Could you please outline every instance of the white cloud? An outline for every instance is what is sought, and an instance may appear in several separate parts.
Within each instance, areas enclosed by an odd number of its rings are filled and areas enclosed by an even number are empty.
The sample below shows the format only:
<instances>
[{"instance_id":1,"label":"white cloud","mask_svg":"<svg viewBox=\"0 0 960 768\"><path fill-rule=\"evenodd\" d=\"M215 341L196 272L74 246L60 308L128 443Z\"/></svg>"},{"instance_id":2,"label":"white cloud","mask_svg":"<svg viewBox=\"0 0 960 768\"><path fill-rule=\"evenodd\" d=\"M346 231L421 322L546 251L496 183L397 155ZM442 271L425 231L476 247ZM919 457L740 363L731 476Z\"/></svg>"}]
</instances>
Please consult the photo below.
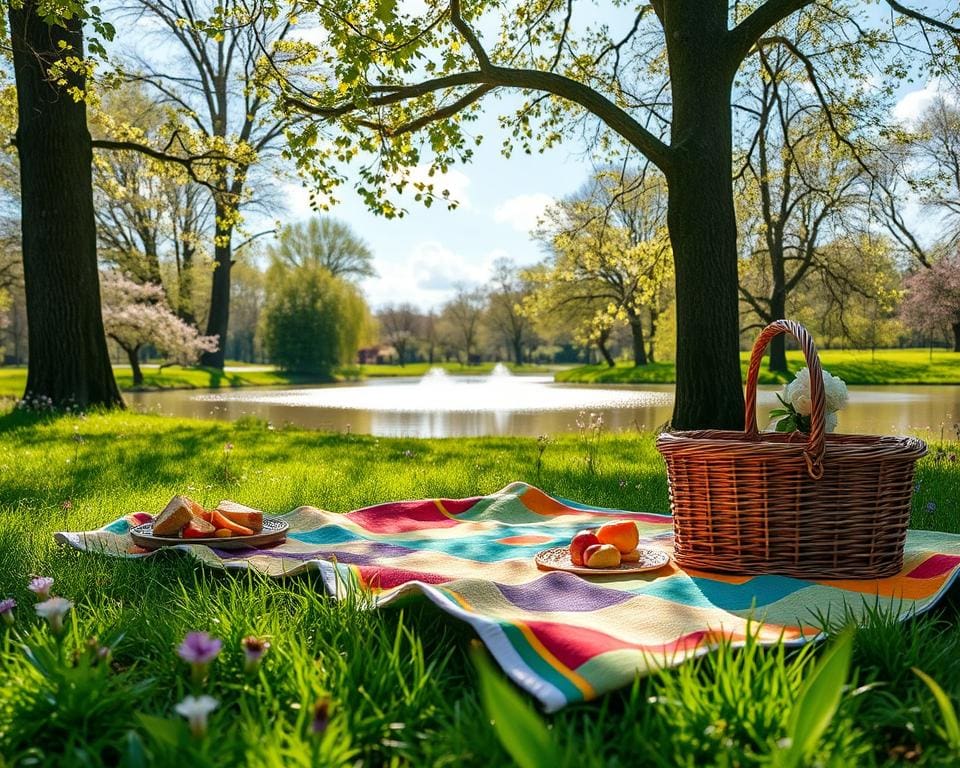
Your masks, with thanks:
<instances>
[{"instance_id":1,"label":"white cloud","mask_svg":"<svg viewBox=\"0 0 960 768\"><path fill-rule=\"evenodd\" d=\"M453 295L458 284L472 287L484 284L490 279L493 263L497 257L507 255L502 249L493 250L482 259L469 259L437 241L422 241L415 244L405 258L398 260L379 260L376 266L379 276L364 281L363 287L370 305L374 308L391 303L410 302L424 310L438 307Z\"/></svg>"},{"instance_id":2,"label":"white cloud","mask_svg":"<svg viewBox=\"0 0 960 768\"><path fill-rule=\"evenodd\" d=\"M449 199L457 203L460 209L468 209L472 206L467 190L471 182L470 177L456 169L451 169L445 172L437 171L430 175L430 165L423 164L408 169L401 174L396 175L393 180L395 184L401 179L414 184L432 185L433 193L439 197L445 197L444 192L449 193Z\"/></svg>"},{"instance_id":3,"label":"white cloud","mask_svg":"<svg viewBox=\"0 0 960 768\"><path fill-rule=\"evenodd\" d=\"M531 194L524 194L509 198L500 203L494 210L493 217L496 222L508 224L516 230L523 232L530 232L536 228L538 221L544 214L547 208L555 202L554 198L544 193L535 193Z\"/></svg>"},{"instance_id":4,"label":"white cloud","mask_svg":"<svg viewBox=\"0 0 960 768\"><path fill-rule=\"evenodd\" d=\"M952 101L952 95L942 88L939 78L933 78L924 87L907 93L898 100L892 111L894 118L901 123L909 126L915 122L938 96Z\"/></svg>"}]
</instances>

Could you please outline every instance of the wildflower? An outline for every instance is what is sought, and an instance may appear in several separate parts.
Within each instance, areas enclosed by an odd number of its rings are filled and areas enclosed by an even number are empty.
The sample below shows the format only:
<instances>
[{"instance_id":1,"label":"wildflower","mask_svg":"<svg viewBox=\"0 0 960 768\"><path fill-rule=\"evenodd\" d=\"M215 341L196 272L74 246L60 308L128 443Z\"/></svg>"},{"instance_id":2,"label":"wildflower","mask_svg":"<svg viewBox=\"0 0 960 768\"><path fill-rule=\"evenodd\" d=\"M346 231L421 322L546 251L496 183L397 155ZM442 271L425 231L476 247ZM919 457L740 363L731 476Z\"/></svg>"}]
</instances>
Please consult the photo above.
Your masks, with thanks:
<instances>
[{"instance_id":1,"label":"wildflower","mask_svg":"<svg viewBox=\"0 0 960 768\"><path fill-rule=\"evenodd\" d=\"M225 453L227 453L231 452L234 448L233 442L229 442L225 444L224 449Z\"/></svg>"},{"instance_id":2,"label":"wildflower","mask_svg":"<svg viewBox=\"0 0 960 768\"><path fill-rule=\"evenodd\" d=\"M404 454L403 454L405 458L412 458L414 454L412 450L408 449L406 451L405 449Z\"/></svg>"},{"instance_id":3,"label":"wildflower","mask_svg":"<svg viewBox=\"0 0 960 768\"><path fill-rule=\"evenodd\" d=\"M242 640L245 656L245 670L248 674L256 672L260 665L263 655L270 649L270 643L266 639L254 636L247 636Z\"/></svg>"},{"instance_id":4,"label":"wildflower","mask_svg":"<svg viewBox=\"0 0 960 768\"><path fill-rule=\"evenodd\" d=\"M67 511L72 510L73 506L72 500L66 498L60 505L62 510Z\"/></svg>"},{"instance_id":5,"label":"wildflower","mask_svg":"<svg viewBox=\"0 0 960 768\"><path fill-rule=\"evenodd\" d=\"M50 596L50 590L54 582L52 577L33 577L28 584L28 589L36 595L38 601L47 600Z\"/></svg>"},{"instance_id":6,"label":"wildflower","mask_svg":"<svg viewBox=\"0 0 960 768\"><path fill-rule=\"evenodd\" d=\"M41 617L46 619L49 625L51 632L55 635L59 635L63 628L63 620L65 615L73 606L73 602L61 597L52 597L44 601L37 603L35 606L36 613Z\"/></svg>"},{"instance_id":7,"label":"wildflower","mask_svg":"<svg viewBox=\"0 0 960 768\"><path fill-rule=\"evenodd\" d=\"M16 601L12 598L6 598L0 602L0 616L7 625L12 625L14 622L14 616L13 612L16 607Z\"/></svg>"},{"instance_id":8,"label":"wildflower","mask_svg":"<svg viewBox=\"0 0 960 768\"><path fill-rule=\"evenodd\" d=\"M206 676L209 664L218 656L222 646L221 640L210 636L207 632L191 632L186 635L177 652L181 659L191 665L194 683L200 684Z\"/></svg>"},{"instance_id":9,"label":"wildflower","mask_svg":"<svg viewBox=\"0 0 960 768\"><path fill-rule=\"evenodd\" d=\"M925 508L928 513L932 513L936 511L936 503L933 501L928 501Z\"/></svg>"},{"instance_id":10,"label":"wildflower","mask_svg":"<svg viewBox=\"0 0 960 768\"><path fill-rule=\"evenodd\" d=\"M219 701L208 695L203 695L199 697L188 695L174 707L176 712L187 719L193 736L199 738L206 734L208 715L219 706Z\"/></svg>"},{"instance_id":11,"label":"wildflower","mask_svg":"<svg viewBox=\"0 0 960 768\"><path fill-rule=\"evenodd\" d=\"M311 724L311 732L316 735L321 735L326 731L329 721L329 700L325 698L317 701L314 707L314 712Z\"/></svg>"}]
</instances>

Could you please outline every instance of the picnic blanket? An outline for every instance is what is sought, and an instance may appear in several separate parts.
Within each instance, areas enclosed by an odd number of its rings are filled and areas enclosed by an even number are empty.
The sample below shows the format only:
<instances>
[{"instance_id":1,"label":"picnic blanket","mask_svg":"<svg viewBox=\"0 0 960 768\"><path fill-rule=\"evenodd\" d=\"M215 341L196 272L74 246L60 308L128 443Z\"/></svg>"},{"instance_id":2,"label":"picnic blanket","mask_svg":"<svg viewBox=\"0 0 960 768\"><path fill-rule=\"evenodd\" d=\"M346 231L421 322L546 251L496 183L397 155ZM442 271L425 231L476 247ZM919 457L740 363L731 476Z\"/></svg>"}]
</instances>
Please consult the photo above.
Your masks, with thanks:
<instances>
[{"instance_id":1,"label":"picnic blanket","mask_svg":"<svg viewBox=\"0 0 960 768\"><path fill-rule=\"evenodd\" d=\"M960 535L915 530L908 534L904 567L899 575L884 580L815 582L780 576L729 576L682 570L671 564L657 571L633 575L582 577L563 572L543 572L532 560L538 550L566 544L577 531L615 518L635 520L641 532L641 545L672 550L671 516L595 508L556 498L524 483L515 483L492 495L459 500L437 499L388 503L340 515L302 506L283 517L291 526L286 542L267 549L228 551L190 543L176 547L207 565L227 569L253 569L278 578L317 569L330 595L363 594L371 606L382 606L410 593L421 593L446 612L472 625L507 674L551 711L631 683L636 675L707 652L721 642L742 642L751 632L763 643L803 643L821 637L825 619L861 618L869 611L886 610L903 619L929 608L947 589L960 567ZM138 512L91 532L55 534L58 542L83 550L133 558L152 556L132 542L128 529L151 518Z\"/></svg>"}]
</instances>

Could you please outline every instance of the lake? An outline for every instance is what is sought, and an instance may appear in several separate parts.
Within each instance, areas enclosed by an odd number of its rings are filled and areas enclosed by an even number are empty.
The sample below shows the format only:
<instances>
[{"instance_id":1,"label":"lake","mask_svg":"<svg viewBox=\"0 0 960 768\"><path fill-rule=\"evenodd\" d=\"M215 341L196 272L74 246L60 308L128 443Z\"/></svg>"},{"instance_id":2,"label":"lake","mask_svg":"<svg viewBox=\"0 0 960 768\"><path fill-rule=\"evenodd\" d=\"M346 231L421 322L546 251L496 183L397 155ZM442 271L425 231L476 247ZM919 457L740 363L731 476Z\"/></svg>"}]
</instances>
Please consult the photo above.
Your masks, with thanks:
<instances>
[{"instance_id":1,"label":"lake","mask_svg":"<svg viewBox=\"0 0 960 768\"><path fill-rule=\"evenodd\" d=\"M322 430L371 434L381 436L432 437L499 435L537 435L576 431L585 414L602 414L606 431L655 430L670 419L673 400L673 385L652 385L639 387L557 384L548 376L512 376L502 367L485 376L452 376L435 369L422 378L373 379L356 383L288 388L249 388L229 390L185 390L126 394L131 408L170 415L229 420L252 416L280 425L288 423ZM874 434L919 434L924 437L939 436L941 428L952 437L954 418L960 419L960 386L898 386L894 387L850 387L850 403L841 413L838 431ZM763 417L776 405L775 386L760 391L758 413Z\"/></svg>"}]
</instances>

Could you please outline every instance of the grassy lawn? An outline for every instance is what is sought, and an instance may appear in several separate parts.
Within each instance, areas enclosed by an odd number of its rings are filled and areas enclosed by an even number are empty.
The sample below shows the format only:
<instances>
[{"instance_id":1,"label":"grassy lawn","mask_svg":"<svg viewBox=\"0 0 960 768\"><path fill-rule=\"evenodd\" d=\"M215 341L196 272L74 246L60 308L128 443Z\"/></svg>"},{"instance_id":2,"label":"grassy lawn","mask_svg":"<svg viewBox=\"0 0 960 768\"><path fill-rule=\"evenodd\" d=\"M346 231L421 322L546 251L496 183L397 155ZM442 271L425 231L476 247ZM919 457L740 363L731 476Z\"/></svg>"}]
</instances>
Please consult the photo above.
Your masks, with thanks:
<instances>
[{"instance_id":1,"label":"grassy lawn","mask_svg":"<svg viewBox=\"0 0 960 768\"><path fill-rule=\"evenodd\" d=\"M317 382L316 378L284 373L278 370L222 371L203 368L185 368L178 366L165 367L161 371L157 365L143 364L144 381L141 390L248 387L253 386L279 386ZM27 371L25 367L0 367L0 398L18 398L22 396L26 382ZM118 386L123 390L129 391L134 390L130 366L115 366L114 371Z\"/></svg>"},{"instance_id":2,"label":"grassy lawn","mask_svg":"<svg viewBox=\"0 0 960 768\"><path fill-rule=\"evenodd\" d=\"M15 413L0 417L0 593L19 602L15 627L0 626L0 765L499 766L510 764L480 707L476 673L467 655L472 631L422 601L372 614L323 598L318 579L309 576L276 583L256 576L214 574L172 554L143 561L117 561L57 549L50 540L53 530L93 528L135 509L157 510L176 492L188 492L207 504L227 496L277 514L307 502L338 512L396 498L475 495L523 478L558 495L605 506L661 512L667 509L666 480L649 435L603 436L597 474L588 473L577 437L559 438L547 447L540 476L536 473L537 442L532 437L410 441L270 428L254 420L230 424L127 414L45 419ZM768 766L819 648L790 652L775 648L741 652L721 651L636 683L633 687L547 718L564 766ZM823 765L898 765L907 751L922 765L955 765L935 701L910 667L929 671L955 700L960 696L960 634L955 608L949 604L902 626L880 618L856 635L853 680L819 749ZM52 575L58 593L77 602L64 644L68 657L91 636L116 644L111 669L50 665L47 654L55 648L32 614L27 574ZM208 630L225 641L206 689L220 700L207 740L192 741L173 707L189 690L188 675L173 651L188 630ZM920 464L913 525L960 532L960 471L954 463L928 457ZM267 636L272 644L258 678L244 677L239 640L250 633ZM329 723L322 737L310 733L317 699L329 701Z\"/></svg>"},{"instance_id":3,"label":"grassy lawn","mask_svg":"<svg viewBox=\"0 0 960 768\"><path fill-rule=\"evenodd\" d=\"M928 350L914 349L876 350L875 356L868 351L846 350L819 350L823 367L853 385L938 384L960 384L960 353L936 351L931 356ZM613 368L603 365L584 366L557 372L555 378L557 382L636 384L671 383L675 382L675 369L673 363L666 362L637 367L622 363ZM761 384L778 384L793 377L769 372L763 364L759 380ZM789 351L787 355L789 368L794 372L806 365L800 351ZM741 361L745 381L750 352L741 352Z\"/></svg>"}]
</instances>

